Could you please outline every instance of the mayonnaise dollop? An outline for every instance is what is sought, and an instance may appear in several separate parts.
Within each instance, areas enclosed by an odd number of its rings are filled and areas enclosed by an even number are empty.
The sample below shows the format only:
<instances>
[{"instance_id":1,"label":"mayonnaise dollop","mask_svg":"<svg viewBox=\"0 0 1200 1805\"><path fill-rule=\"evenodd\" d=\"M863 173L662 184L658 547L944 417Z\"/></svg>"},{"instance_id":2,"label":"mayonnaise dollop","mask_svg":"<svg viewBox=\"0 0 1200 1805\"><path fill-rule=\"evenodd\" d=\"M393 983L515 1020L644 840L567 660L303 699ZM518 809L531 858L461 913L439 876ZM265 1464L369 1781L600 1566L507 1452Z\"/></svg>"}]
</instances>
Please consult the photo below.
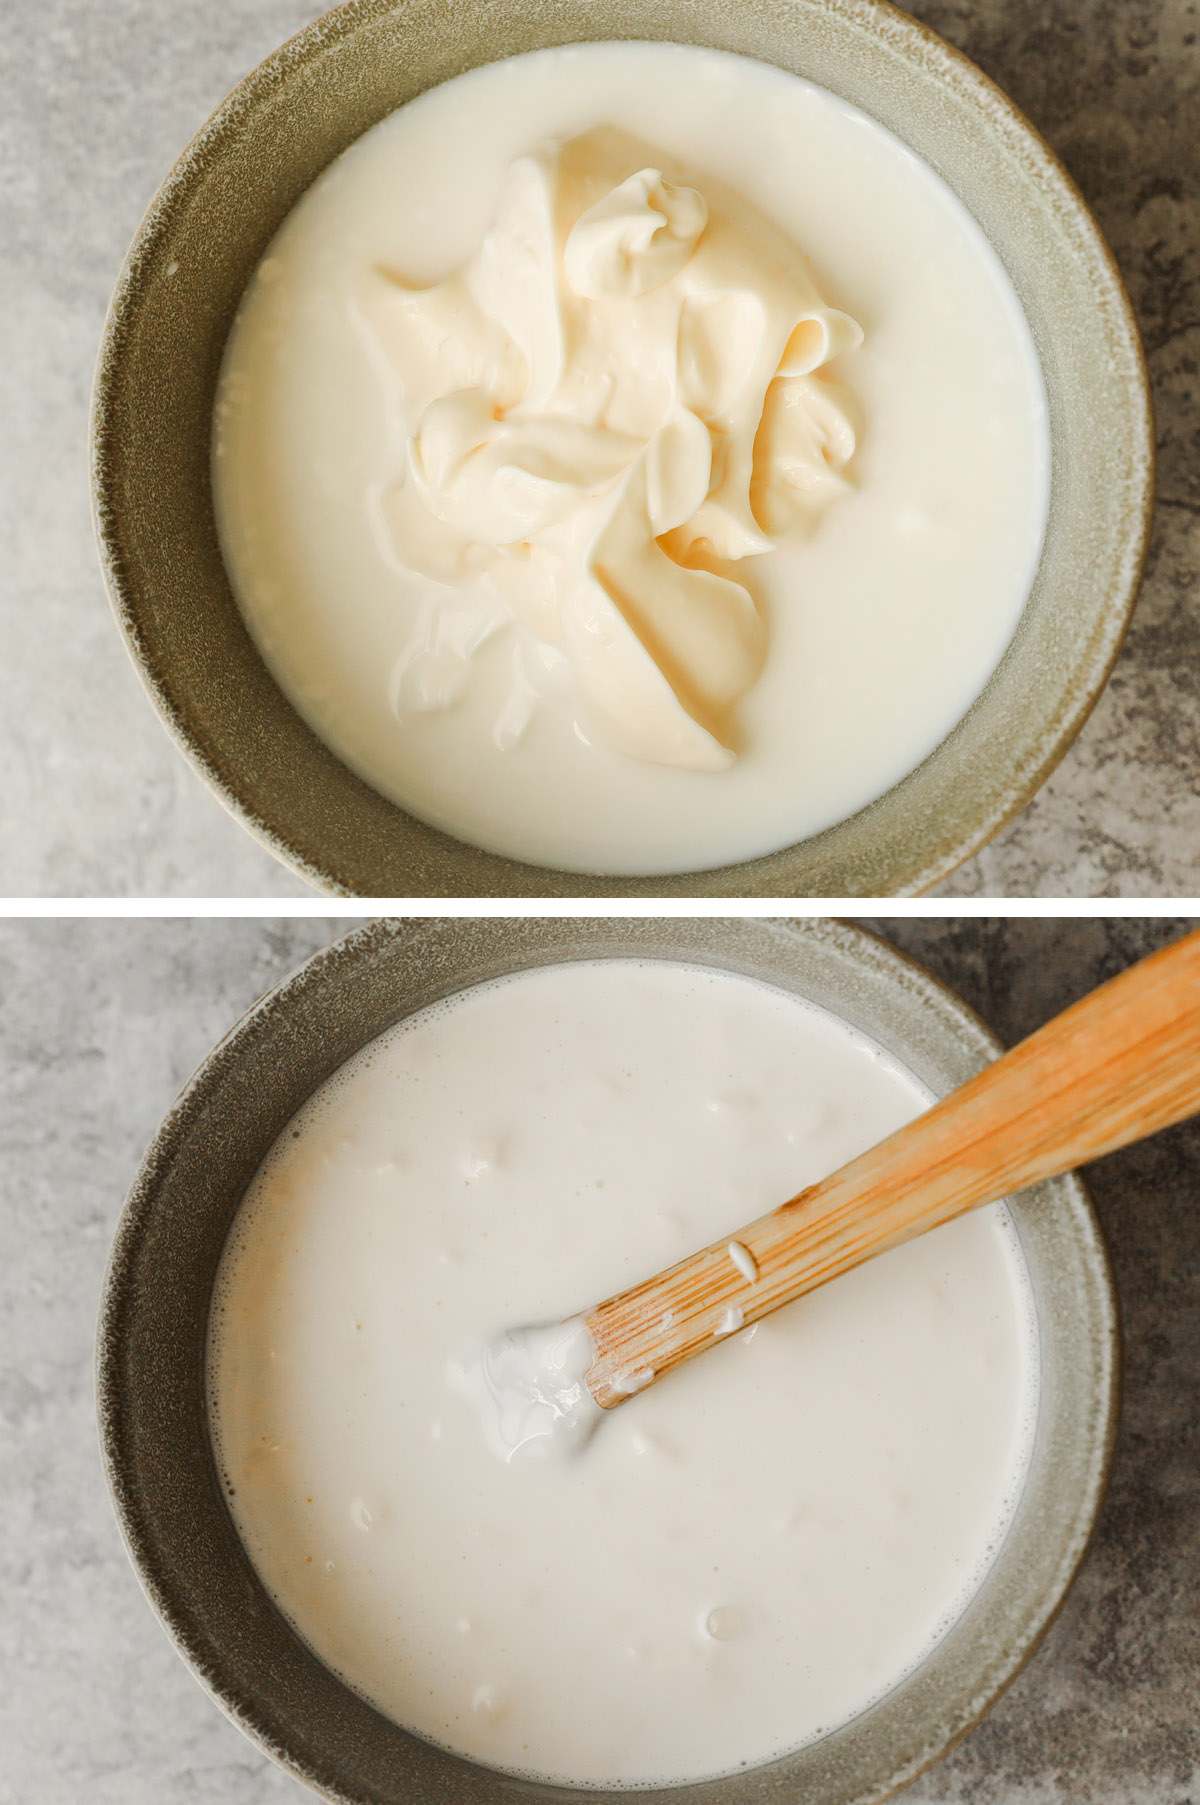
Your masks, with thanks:
<instances>
[{"instance_id":1,"label":"mayonnaise dollop","mask_svg":"<svg viewBox=\"0 0 1200 1805\"><path fill-rule=\"evenodd\" d=\"M493 223L470 262L436 286L416 290L391 271L372 268L359 289L359 321L392 374L404 453L402 471L377 500L393 556L406 569L451 587L444 633L436 623L414 650L404 691L420 707L448 706L460 692L443 677L448 636L458 665L510 618L532 634L552 679L567 670L585 727L631 757L704 771L723 770L736 758L735 706L759 676L766 651L765 624L747 587L732 574L738 563L809 527L841 488L856 439L847 396L823 369L863 340L857 323L821 301L795 245L744 202L666 181L658 152L607 126L518 159L507 172ZM502 748L521 728L501 718L494 737ZM478 600L463 620L462 592L475 586Z\"/></svg>"}]
</instances>

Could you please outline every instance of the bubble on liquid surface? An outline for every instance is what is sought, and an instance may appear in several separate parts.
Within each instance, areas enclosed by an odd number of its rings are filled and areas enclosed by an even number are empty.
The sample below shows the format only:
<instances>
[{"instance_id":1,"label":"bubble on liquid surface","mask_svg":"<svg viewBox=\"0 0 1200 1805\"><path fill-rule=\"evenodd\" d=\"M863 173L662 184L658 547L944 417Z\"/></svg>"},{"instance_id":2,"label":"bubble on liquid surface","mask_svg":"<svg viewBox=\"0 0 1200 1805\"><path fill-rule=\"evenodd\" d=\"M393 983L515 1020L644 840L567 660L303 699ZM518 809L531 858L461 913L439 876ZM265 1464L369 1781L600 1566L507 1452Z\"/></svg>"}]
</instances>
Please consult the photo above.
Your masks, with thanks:
<instances>
[{"instance_id":1,"label":"bubble on liquid surface","mask_svg":"<svg viewBox=\"0 0 1200 1805\"><path fill-rule=\"evenodd\" d=\"M472 1701L472 1708L476 1715L487 1721L496 1722L503 1716L505 1708L504 1701L496 1687L490 1683L484 1683L475 1690Z\"/></svg>"},{"instance_id":2,"label":"bubble on liquid surface","mask_svg":"<svg viewBox=\"0 0 1200 1805\"><path fill-rule=\"evenodd\" d=\"M741 1612L731 1606L719 1606L708 1612L704 1625L706 1634L712 1639L718 1641L732 1641L742 1634L744 1627L744 1620Z\"/></svg>"}]
</instances>

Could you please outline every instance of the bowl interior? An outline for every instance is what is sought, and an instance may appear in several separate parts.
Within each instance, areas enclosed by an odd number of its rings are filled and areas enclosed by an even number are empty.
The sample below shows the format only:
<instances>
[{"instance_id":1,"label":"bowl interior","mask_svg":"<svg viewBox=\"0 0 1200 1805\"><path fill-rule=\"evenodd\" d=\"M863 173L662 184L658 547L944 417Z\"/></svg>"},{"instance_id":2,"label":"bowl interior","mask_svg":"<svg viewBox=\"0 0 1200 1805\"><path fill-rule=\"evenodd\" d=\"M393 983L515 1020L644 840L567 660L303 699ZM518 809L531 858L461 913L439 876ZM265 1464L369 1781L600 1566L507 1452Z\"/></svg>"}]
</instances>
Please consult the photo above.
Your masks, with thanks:
<instances>
[{"instance_id":1,"label":"bowl interior","mask_svg":"<svg viewBox=\"0 0 1200 1805\"><path fill-rule=\"evenodd\" d=\"M498 1775L418 1741L357 1698L311 1654L271 1603L244 1553L222 1494L209 1439L203 1390L209 1301L221 1250L241 1197L258 1164L296 1109L344 1059L402 1015L478 980L563 959L632 956L698 961L781 984L832 1010L878 1040L939 1094L965 1080L998 1050L976 1017L923 971L861 930L835 923L507 920L372 924L321 956L256 1006L200 1069L150 1148L125 1210L106 1285L99 1336L99 1407L107 1470L127 1546L146 1591L180 1651L220 1705L268 1752L329 1797L359 1805L516 1805L626 1798L630 1795L541 1785ZM724 1780L637 1793L649 1805L761 1805L799 1797L820 1805L868 1805L910 1778L968 1728L1021 1668L1054 1613L1084 1552L1101 1499L1116 1424L1117 1324L1106 1254L1082 1184L1069 1176L1028 1191L1012 1206L1038 1305L1042 1395L1031 1470L1005 1545L974 1600L917 1671L853 1722L790 1757Z\"/></svg>"},{"instance_id":2,"label":"bowl interior","mask_svg":"<svg viewBox=\"0 0 1200 1805\"><path fill-rule=\"evenodd\" d=\"M365 895L877 895L918 891L955 866L1023 805L1067 747L1104 684L1135 596L1148 527L1153 441L1142 349L1120 279L1084 203L1036 134L979 71L924 28L879 0L670 0L494 0L485 8L427 0L357 0L316 22L244 81L190 146L149 210L115 293L97 377L93 447L95 510L109 588L143 678L175 738L227 805L283 860L325 889ZM1007 268L1030 320L1049 394L1052 455L1050 514L1042 563L1014 641L983 694L949 737L908 777L858 814L810 839L766 857L702 873L630 880L553 872L476 850L408 816L356 777L317 739L276 686L242 623L220 555L209 487L210 418L222 350L243 288L282 219L321 170L367 128L419 92L482 63L555 44L599 39L676 40L742 53L806 76L872 114L936 169L976 217Z\"/></svg>"}]
</instances>

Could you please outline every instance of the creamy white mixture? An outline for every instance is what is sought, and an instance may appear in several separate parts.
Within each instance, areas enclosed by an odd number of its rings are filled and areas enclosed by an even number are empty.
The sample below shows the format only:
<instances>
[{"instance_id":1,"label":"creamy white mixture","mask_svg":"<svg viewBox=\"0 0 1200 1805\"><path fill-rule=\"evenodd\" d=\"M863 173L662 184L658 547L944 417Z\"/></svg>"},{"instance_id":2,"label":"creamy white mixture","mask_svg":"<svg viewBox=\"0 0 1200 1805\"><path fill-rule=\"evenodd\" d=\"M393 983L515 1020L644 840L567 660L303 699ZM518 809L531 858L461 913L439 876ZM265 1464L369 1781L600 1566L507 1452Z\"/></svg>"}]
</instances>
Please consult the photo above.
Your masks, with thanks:
<instances>
[{"instance_id":1,"label":"creamy white mixture","mask_svg":"<svg viewBox=\"0 0 1200 1805\"><path fill-rule=\"evenodd\" d=\"M375 128L330 168L286 221L248 290L228 348L214 430L215 499L223 546L246 619L281 685L326 743L379 790L427 820L484 847L556 867L617 873L696 869L774 850L850 814L918 764L970 706L1003 653L1029 589L1047 508L1044 391L1027 327L1003 270L970 217L933 173L867 117L797 78L742 58L675 45L609 44L561 48L484 67L427 93ZM785 408L774 372L733 368L749 342L762 362L788 309L821 317L835 329L775 361L793 380ZM561 149L600 128L604 151L581 191L561 181ZM755 442L757 505L730 509ZM621 309L653 330L610 331ZM419 401L445 403L422 435ZM636 153L608 156L622 133L639 141ZM412 349L430 347L423 392ZM737 277L717 254L742 245ZM746 331L759 306L771 329Z\"/></svg>"},{"instance_id":2,"label":"creamy white mixture","mask_svg":"<svg viewBox=\"0 0 1200 1805\"><path fill-rule=\"evenodd\" d=\"M716 1776L785 1752L847 1719L909 1670L958 1612L997 1548L1020 1485L1036 1406L1036 1340L1023 1262L1006 1212L992 1207L888 1254L722 1344L609 1414L573 1458L500 1460L456 1384L464 1350L505 1328L577 1312L762 1213L916 1115L926 1100L904 1072L839 1022L774 989L717 972L624 961L548 968L469 991L402 1024L345 1066L286 1130L249 1191L221 1265L210 1335L210 1396L216 1443L236 1522L265 1585L317 1655L401 1725L483 1763L578 1784L648 1785Z\"/></svg>"}]
</instances>

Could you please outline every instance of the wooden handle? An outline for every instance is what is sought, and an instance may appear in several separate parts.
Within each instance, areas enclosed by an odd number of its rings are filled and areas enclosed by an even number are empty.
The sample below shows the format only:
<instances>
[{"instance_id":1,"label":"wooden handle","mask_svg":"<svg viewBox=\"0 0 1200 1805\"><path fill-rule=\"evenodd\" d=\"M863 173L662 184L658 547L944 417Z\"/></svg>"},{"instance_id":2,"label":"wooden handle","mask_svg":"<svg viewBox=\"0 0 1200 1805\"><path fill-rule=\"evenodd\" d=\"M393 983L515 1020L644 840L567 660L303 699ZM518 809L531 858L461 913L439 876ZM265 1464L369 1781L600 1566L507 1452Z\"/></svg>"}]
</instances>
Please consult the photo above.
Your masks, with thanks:
<instances>
[{"instance_id":1,"label":"wooden handle","mask_svg":"<svg viewBox=\"0 0 1200 1805\"><path fill-rule=\"evenodd\" d=\"M1200 1110L1200 934L1199 930L1134 966L1070 1008L916 1120L781 1207L655 1277L600 1304L584 1317L597 1353L586 1380L596 1402L610 1409L698 1352L865 1260L967 1211L1153 1133Z\"/></svg>"}]
</instances>

